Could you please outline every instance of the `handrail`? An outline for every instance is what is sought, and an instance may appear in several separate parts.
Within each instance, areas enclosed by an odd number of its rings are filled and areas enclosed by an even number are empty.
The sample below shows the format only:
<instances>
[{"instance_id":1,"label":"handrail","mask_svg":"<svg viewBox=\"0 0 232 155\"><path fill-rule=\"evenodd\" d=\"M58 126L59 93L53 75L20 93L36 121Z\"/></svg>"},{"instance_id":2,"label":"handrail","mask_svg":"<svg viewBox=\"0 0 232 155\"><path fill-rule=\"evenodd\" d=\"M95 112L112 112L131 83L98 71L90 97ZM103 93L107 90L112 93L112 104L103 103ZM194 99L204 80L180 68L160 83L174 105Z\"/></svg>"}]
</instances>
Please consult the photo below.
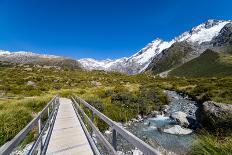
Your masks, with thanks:
<instances>
[{"instance_id":1,"label":"handrail","mask_svg":"<svg viewBox=\"0 0 232 155\"><path fill-rule=\"evenodd\" d=\"M55 95L51 101L45 106L41 112L39 112L37 116L25 127L10 141L3 145L0 149L0 154L3 155L9 155L19 143L23 140L32 129L38 124L39 130L39 136L41 143L41 149L42 149L42 136L40 135L44 134L44 129L47 123L48 122L49 122L52 117L52 114L54 114L56 109L59 97L57 94L56 97ZM46 122L42 130L42 128L41 119L44 114L46 111L48 112L49 118ZM52 112L50 116L50 107L52 108Z\"/></svg>"},{"instance_id":2,"label":"handrail","mask_svg":"<svg viewBox=\"0 0 232 155\"><path fill-rule=\"evenodd\" d=\"M137 137L128 131L126 130L117 123L106 116L100 112L92 106L78 96L74 95L74 97L71 97L74 103L75 102L77 106L77 107L81 112L83 117L87 118L87 120L92 129L93 130L94 130L96 134L103 143L104 145L108 150L108 151L112 151L112 148L109 147L108 144L104 143L107 141L108 142L105 138L106 137L102 137L102 134L98 132L100 130L96 130L96 127L93 122L93 118L91 121L81 108L77 102L77 101L82 104L86 107L90 109L92 112L92 117L95 113L98 116L110 126L113 130L112 144L115 152L113 152L113 155L116 151L116 137L117 133L118 133L129 142L136 147L146 155L158 155L161 153Z\"/></svg>"},{"instance_id":3,"label":"handrail","mask_svg":"<svg viewBox=\"0 0 232 155\"><path fill-rule=\"evenodd\" d=\"M80 111L82 115L83 118L84 116L87 120L92 129L93 131L94 129L94 131L98 137L102 142L106 148L110 153L110 154L115 155L117 155L117 153L111 145L104 137L102 134L94 124L88 117L85 113L83 109L81 109L81 108L76 101L72 99L75 104ZM74 108L76 109L75 106Z\"/></svg>"},{"instance_id":4,"label":"handrail","mask_svg":"<svg viewBox=\"0 0 232 155\"><path fill-rule=\"evenodd\" d=\"M74 102L72 102L73 107L77 116L84 131L87 138L94 153L94 155L101 155L95 143L87 129L77 110L75 107Z\"/></svg>"}]
</instances>

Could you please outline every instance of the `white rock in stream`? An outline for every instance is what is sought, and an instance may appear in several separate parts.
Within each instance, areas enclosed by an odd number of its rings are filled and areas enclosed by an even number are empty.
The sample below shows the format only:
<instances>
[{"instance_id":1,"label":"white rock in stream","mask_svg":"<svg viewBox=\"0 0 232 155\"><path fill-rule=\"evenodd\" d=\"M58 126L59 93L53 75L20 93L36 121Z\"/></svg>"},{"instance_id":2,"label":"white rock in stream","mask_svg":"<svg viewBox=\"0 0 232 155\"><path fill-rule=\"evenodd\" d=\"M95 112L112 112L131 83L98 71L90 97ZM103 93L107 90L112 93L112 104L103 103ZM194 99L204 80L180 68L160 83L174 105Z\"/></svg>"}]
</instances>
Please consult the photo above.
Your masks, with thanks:
<instances>
[{"instance_id":1,"label":"white rock in stream","mask_svg":"<svg viewBox=\"0 0 232 155\"><path fill-rule=\"evenodd\" d=\"M178 122L181 126L188 127L190 123L189 122L187 118L187 114L181 111L176 112L172 113L170 117Z\"/></svg>"},{"instance_id":2,"label":"white rock in stream","mask_svg":"<svg viewBox=\"0 0 232 155\"><path fill-rule=\"evenodd\" d=\"M112 132L108 130L107 131L106 129L105 134L111 134Z\"/></svg>"},{"instance_id":3,"label":"white rock in stream","mask_svg":"<svg viewBox=\"0 0 232 155\"><path fill-rule=\"evenodd\" d=\"M133 155L143 155L143 154L140 150L136 149L131 151L133 152Z\"/></svg>"},{"instance_id":4,"label":"white rock in stream","mask_svg":"<svg viewBox=\"0 0 232 155\"><path fill-rule=\"evenodd\" d=\"M184 135L189 134L193 132L193 130L185 128L183 128L179 125L174 125L173 127L166 129L165 129L162 131L166 133L173 134Z\"/></svg>"}]
</instances>

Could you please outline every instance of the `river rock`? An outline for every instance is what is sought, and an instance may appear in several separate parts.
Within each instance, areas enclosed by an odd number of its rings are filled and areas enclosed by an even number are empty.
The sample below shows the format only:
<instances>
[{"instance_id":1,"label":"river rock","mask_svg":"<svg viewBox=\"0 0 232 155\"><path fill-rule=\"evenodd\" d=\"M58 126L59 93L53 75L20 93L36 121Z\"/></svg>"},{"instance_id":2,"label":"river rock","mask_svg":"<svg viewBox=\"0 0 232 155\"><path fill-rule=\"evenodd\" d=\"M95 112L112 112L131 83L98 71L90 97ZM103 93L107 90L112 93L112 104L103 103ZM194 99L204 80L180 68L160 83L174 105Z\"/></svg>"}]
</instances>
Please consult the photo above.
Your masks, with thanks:
<instances>
[{"instance_id":1,"label":"river rock","mask_svg":"<svg viewBox=\"0 0 232 155\"><path fill-rule=\"evenodd\" d=\"M170 106L168 105L163 105L162 107L162 111L167 112L170 108Z\"/></svg>"},{"instance_id":2,"label":"river rock","mask_svg":"<svg viewBox=\"0 0 232 155\"><path fill-rule=\"evenodd\" d=\"M211 129L219 128L232 129L232 106L231 104L227 104L219 103L211 101L207 101L203 103L202 110L200 116L201 114L201 121L202 125L210 128Z\"/></svg>"},{"instance_id":3,"label":"river rock","mask_svg":"<svg viewBox=\"0 0 232 155\"><path fill-rule=\"evenodd\" d=\"M110 130L106 130L105 133L105 134L109 134L108 135L112 133Z\"/></svg>"},{"instance_id":4,"label":"river rock","mask_svg":"<svg viewBox=\"0 0 232 155\"><path fill-rule=\"evenodd\" d=\"M134 118L132 118L131 121L134 122L138 122L140 121Z\"/></svg>"},{"instance_id":5,"label":"river rock","mask_svg":"<svg viewBox=\"0 0 232 155\"><path fill-rule=\"evenodd\" d=\"M193 132L193 130L185 128L183 128L179 125L174 125L174 126L167 129L165 129L162 131L166 133L173 134L184 135L189 134Z\"/></svg>"},{"instance_id":6,"label":"river rock","mask_svg":"<svg viewBox=\"0 0 232 155\"><path fill-rule=\"evenodd\" d=\"M152 111L151 113L151 117L158 117L156 116L161 114L160 113L159 111Z\"/></svg>"},{"instance_id":7,"label":"river rock","mask_svg":"<svg viewBox=\"0 0 232 155\"><path fill-rule=\"evenodd\" d=\"M136 149L131 151L133 152L133 155L143 155L143 152L139 151L141 150Z\"/></svg>"},{"instance_id":8,"label":"river rock","mask_svg":"<svg viewBox=\"0 0 232 155\"><path fill-rule=\"evenodd\" d=\"M187 114L183 112L179 111L177 112L175 112L170 115L170 118L174 119L177 123L180 123L178 124L184 127L188 127L190 123L189 122L187 118Z\"/></svg>"}]
</instances>

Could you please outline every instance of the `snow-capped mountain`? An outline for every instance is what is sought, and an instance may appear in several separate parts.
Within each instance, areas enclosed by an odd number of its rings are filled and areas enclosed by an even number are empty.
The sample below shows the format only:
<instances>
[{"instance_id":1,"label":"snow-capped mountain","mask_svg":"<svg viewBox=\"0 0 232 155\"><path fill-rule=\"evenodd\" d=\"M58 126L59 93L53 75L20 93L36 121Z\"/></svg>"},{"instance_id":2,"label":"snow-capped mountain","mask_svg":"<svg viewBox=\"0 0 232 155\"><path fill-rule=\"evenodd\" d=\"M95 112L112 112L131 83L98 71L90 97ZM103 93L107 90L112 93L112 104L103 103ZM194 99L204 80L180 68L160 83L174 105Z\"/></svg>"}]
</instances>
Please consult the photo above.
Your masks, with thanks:
<instances>
[{"instance_id":1,"label":"snow-capped mountain","mask_svg":"<svg viewBox=\"0 0 232 155\"><path fill-rule=\"evenodd\" d=\"M172 45L177 42L182 42L184 41L195 46L198 46L210 41L219 34L220 30L227 24L232 22L231 21L215 20L208 20L208 21L197 26L193 28L189 31L184 32L184 33L170 41L164 41L160 39L157 39L153 41L147 45L138 52L133 55L132 56L127 58L125 57L120 59L112 60L101 60L101 61L93 59L88 58L86 59L80 59L79 62L83 65L85 69L92 70L94 69L99 70L114 71L118 71L131 74L134 74L142 72L147 68L153 59L157 56L164 50L168 48Z\"/></svg>"},{"instance_id":2,"label":"snow-capped mountain","mask_svg":"<svg viewBox=\"0 0 232 155\"><path fill-rule=\"evenodd\" d=\"M149 63L153 57L161 52L162 50L167 48L171 46L172 42L166 42L160 39L156 39L150 43L145 47L142 49L137 53L128 58L124 57L119 59L113 60L109 59L103 60L96 60L91 58L87 58L78 60L82 65L85 69L92 70L98 70L115 71L119 71L124 73L135 74L143 71L149 64Z\"/></svg>"},{"instance_id":3,"label":"snow-capped mountain","mask_svg":"<svg viewBox=\"0 0 232 155\"><path fill-rule=\"evenodd\" d=\"M195 27L190 31L184 33L178 37L174 39L175 41L170 48L164 50L159 54L155 57L153 59L149 65L146 70L147 70L151 71L155 73L160 73L164 72L169 71L195 58L199 57L202 53L208 49L210 49L217 52L226 52L225 48L226 49L229 49L225 43L230 41L228 41L230 34L231 31L229 30L231 23L230 21L224 21L208 20L207 22ZM222 45L219 48L218 44Z\"/></svg>"},{"instance_id":4,"label":"snow-capped mountain","mask_svg":"<svg viewBox=\"0 0 232 155\"><path fill-rule=\"evenodd\" d=\"M232 21L214 20L211 19L206 22L199 25L193 28L189 31L185 32L176 38L174 39L179 42L184 41L186 41L192 43L196 43L200 44L204 42L208 42L211 41L214 37L218 35L221 29L227 24L231 22Z\"/></svg>"},{"instance_id":5,"label":"snow-capped mountain","mask_svg":"<svg viewBox=\"0 0 232 155\"><path fill-rule=\"evenodd\" d=\"M76 60L59 56L52 55L38 54L31 52L20 51L18 52L12 52L0 50L0 61L7 61L17 63L32 63L54 65L62 66L63 65L87 69L88 70L97 70L114 71L118 71L123 73L134 74L140 73L144 71L149 68L153 68L153 64L160 66L160 62L162 65L166 60L162 58L172 55L175 56L176 49L181 50L183 55L187 53L187 57L184 57L184 62L199 56L205 49L212 47L217 44L219 39L221 43L225 40L223 36L226 35L226 28L224 33L220 32L226 26L224 25L232 24L232 21L216 20L209 20L176 37L170 41L165 41L158 38L148 44L143 48L139 51L133 55L129 57L125 57L113 60L109 59L103 60L96 60L91 58L87 58ZM213 38L217 38L216 40Z\"/></svg>"},{"instance_id":6,"label":"snow-capped mountain","mask_svg":"<svg viewBox=\"0 0 232 155\"><path fill-rule=\"evenodd\" d=\"M36 64L52 66L64 66L74 68L80 68L81 66L81 65L78 61L68 58L60 56L51 55L43 54L39 54L31 52L20 51L16 52L12 52L8 51L0 50L0 61L5 61L22 64Z\"/></svg>"},{"instance_id":7,"label":"snow-capped mountain","mask_svg":"<svg viewBox=\"0 0 232 155\"><path fill-rule=\"evenodd\" d=\"M26 59L27 57L29 62L30 60L31 57L36 57L49 59L60 58L64 58L64 57L52 55L43 54L39 54L31 52L22 51L12 52L8 51L0 50L0 58L5 58L14 59L16 62L19 58L23 58L24 57L26 61Z\"/></svg>"}]
</instances>

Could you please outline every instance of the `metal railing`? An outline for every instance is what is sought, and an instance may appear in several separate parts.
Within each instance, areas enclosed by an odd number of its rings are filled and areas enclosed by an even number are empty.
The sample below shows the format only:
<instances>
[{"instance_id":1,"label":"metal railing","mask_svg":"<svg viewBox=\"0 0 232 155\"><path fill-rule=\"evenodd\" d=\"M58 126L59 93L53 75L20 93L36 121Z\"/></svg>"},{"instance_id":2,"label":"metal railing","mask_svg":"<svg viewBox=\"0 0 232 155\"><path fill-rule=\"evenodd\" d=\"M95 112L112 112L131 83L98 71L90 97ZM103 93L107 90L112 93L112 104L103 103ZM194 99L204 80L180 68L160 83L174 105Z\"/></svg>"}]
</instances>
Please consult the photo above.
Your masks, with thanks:
<instances>
[{"instance_id":1,"label":"metal railing","mask_svg":"<svg viewBox=\"0 0 232 155\"><path fill-rule=\"evenodd\" d=\"M92 138L89 138L88 137L88 135L92 136L94 132L95 134L106 148L109 154L116 155L117 155L117 134L119 134L128 141L128 142L136 147L146 155L159 155L160 153L155 149L125 129L116 122L112 120L100 112L92 106L82 99L76 96L71 97L71 98L73 102L73 105L78 117L80 120L81 124L84 124L84 120L87 120L88 125L91 127L90 135L88 131L85 131L87 135L88 140L93 142ZM95 115L96 115L113 129L112 132L112 142L110 143L93 123ZM92 115L90 119L81 107L81 104L85 107L91 110ZM95 152L96 147L95 145L93 151ZM96 153L95 154L99 154L99 151Z\"/></svg>"},{"instance_id":2,"label":"metal railing","mask_svg":"<svg viewBox=\"0 0 232 155\"><path fill-rule=\"evenodd\" d=\"M23 141L30 131L36 127L38 127L38 132L39 134L37 138L33 144L28 154L31 155L36 153L41 154L45 154L46 152L47 147L51 134L51 133L54 123L58 109L59 101L59 97L57 94L46 106L28 125L24 128L10 141L3 145L0 149L0 154L3 155L8 155ZM43 126L42 123L42 119L45 115L46 118L46 116L48 117ZM45 139L43 139L43 135L44 136L46 131L47 131Z\"/></svg>"}]
</instances>

